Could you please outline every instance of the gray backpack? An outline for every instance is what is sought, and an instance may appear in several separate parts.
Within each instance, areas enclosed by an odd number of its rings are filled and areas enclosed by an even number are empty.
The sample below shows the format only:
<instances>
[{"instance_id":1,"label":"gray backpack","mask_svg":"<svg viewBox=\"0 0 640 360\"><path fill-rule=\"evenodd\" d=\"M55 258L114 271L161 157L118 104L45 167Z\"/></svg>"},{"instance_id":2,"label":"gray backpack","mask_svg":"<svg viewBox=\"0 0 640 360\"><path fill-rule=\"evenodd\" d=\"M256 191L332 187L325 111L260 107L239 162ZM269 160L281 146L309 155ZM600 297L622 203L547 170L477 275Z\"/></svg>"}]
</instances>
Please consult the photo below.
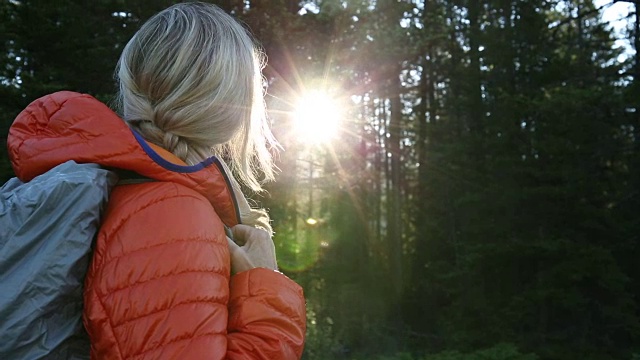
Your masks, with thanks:
<instances>
[{"instance_id":1,"label":"gray backpack","mask_svg":"<svg viewBox=\"0 0 640 360\"><path fill-rule=\"evenodd\" d=\"M0 359L89 359L89 341L82 323L83 297L83 284L92 253L92 244L100 225L100 219L111 189L117 181L116 175L93 164L79 164L69 161L26 183L14 178L0 188Z\"/></svg>"}]
</instances>

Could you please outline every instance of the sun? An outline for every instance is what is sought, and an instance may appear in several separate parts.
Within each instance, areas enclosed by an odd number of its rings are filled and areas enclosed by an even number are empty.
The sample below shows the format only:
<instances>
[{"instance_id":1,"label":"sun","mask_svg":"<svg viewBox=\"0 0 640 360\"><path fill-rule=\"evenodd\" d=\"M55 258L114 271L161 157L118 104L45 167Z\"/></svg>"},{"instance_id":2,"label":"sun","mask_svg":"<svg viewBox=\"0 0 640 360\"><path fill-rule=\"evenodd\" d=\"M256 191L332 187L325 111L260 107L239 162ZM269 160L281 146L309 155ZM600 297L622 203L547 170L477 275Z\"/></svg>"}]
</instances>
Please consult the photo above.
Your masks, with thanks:
<instances>
[{"instance_id":1,"label":"sun","mask_svg":"<svg viewBox=\"0 0 640 360\"><path fill-rule=\"evenodd\" d=\"M322 144L330 142L337 135L342 115L342 110L335 99L325 92L321 91L311 91L306 93L297 101L293 115L294 123L294 130L297 137L303 142L313 144Z\"/></svg>"}]
</instances>

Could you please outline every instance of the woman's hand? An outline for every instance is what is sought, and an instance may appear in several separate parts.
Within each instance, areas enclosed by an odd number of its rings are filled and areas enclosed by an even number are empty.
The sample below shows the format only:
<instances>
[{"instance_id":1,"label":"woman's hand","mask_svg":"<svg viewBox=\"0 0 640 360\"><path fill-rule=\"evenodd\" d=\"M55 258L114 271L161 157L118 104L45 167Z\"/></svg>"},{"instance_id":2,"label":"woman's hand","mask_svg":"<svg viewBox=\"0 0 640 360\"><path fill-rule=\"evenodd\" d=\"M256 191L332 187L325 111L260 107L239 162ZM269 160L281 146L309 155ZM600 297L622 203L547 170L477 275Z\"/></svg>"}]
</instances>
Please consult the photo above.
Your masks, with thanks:
<instances>
[{"instance_id":1,"label":"woman's hand","mask_svg":"<svg viewBox=\"0 0 640 360\"><path fill-rule=\"evenodd\" d=\"M233 274L259 267L277 270L275 247L273 242L269 234L265 230L245 225L236 225L231 229L234 239L227 238L231 259L231 269Z\"/></svg>"}]
</instances>

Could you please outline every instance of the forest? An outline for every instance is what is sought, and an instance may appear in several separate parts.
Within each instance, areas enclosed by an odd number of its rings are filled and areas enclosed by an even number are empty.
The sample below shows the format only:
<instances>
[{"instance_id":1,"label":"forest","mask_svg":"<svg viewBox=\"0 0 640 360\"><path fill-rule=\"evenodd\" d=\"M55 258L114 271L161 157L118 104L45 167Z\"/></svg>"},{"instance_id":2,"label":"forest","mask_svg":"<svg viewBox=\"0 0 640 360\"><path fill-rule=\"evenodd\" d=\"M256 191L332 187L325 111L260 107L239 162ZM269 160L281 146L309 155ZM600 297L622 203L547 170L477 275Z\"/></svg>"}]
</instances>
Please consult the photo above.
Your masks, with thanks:
<instances>
[{"instance_id":1,"label":"forest","mask_svg":"<svg viewBox=\"0 0 640 360\"><path fill-rule=\"evenodd\" d=\"M250 29L269 58L264 73L271 124L284 150L278 157L279 175L254 201L269 209L273 222L280 269L305 288L308 323L304 359L459 360L608 359L640 359L640 54L640 0L224 0L212 1L241 20ZM7 132L16 114L37 97L62 89L88 93L111 105L116 91L114 67L124 45L144 20L176 1L158 0L1 0L0 13L0 185L13 176L6 149ZM326 117L309 115L311 134L337 127L323 139L299 132L298 99L326 97L337 110ZM616 30L602 17L605 10L622 2L628 10L618 19L624 28Z\"/></svg>"}]
</instances>

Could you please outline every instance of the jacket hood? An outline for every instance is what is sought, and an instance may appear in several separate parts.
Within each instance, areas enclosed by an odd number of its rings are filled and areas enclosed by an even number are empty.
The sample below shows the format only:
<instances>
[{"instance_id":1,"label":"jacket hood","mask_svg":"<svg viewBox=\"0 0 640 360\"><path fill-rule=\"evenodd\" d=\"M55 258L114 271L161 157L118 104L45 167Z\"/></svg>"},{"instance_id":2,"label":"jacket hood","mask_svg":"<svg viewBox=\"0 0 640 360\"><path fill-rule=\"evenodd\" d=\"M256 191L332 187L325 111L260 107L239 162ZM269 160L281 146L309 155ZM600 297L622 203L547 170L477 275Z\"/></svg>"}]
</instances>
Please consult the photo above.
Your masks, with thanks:
<instances>
[{"instance_id":1,"label":"jacket hood","mask_svg":"<svg viewBox=\"0 0 640 360\"><path fill-rule=\"evenodd\" d=\"M228 226L233 226L239 223L240 218L234 194L228 178L220 162L216 157L212 157L198 164L189 166L167 151L148 143L138 134L131 130L123 120L105 105L89 95L63 91L37 99L18 115L10 128L7 143L11 162L16 175L21 180L26 182L69 160L73 160L79 163L96 163L107 168L128 170L158 181L174 182L188 187L200 193L210 201L223 222Z\"/></svg>"}]
</instances>

